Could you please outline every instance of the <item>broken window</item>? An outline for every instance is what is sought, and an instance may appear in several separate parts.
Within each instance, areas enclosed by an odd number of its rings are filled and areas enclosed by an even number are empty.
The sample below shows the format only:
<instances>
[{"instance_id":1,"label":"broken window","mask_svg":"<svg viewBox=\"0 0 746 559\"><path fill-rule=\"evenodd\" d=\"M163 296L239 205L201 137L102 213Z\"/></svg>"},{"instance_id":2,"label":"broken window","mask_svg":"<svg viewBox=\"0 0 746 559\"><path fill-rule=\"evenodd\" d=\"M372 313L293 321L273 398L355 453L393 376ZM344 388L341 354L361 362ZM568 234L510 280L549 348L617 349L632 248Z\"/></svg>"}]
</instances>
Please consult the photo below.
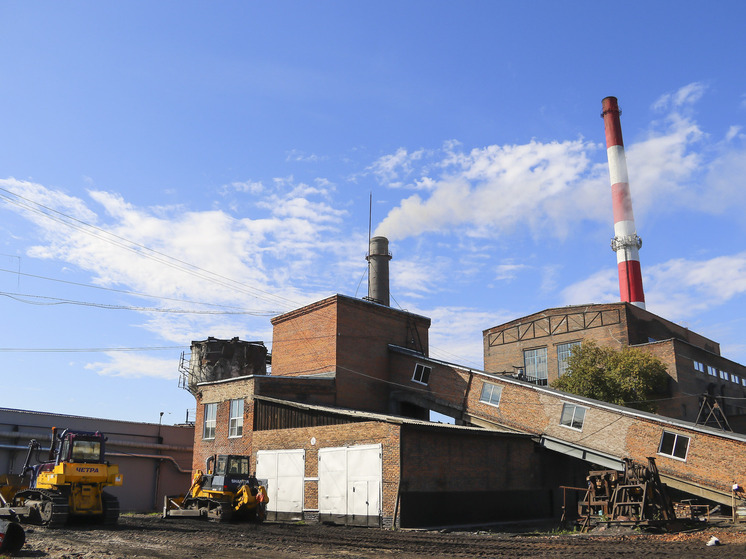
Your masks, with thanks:
<instances>
[{"instance_id":1,"label":"broken window","mask_svg":"<svg viewBox=\"0 0 746 559\"><path fill-rule=\"evenodd\" d=\"M214 439L215 437L216 420L217 410L217 403L204 404L203 439Z\"/></svg>"},{"instance_id":2,"label":"broken window","mask_svg":"<svg viewBox=\"0 0 746 559\"><path fill-rule=\"evenodd\" d=\"M559 424L573 429L582 430L584 423L586 408L573 404L567 403L563 403L563 407Z\"/></svg>"},{"instance_id":3,"label":"broken window","mask_svg":"<svg viewBox=\"0 0 746 559\"><path fill-rule=\"evenodd\" d=\"M686 436L670 432L664 431L662 435L658 451L658 453L664 455L682 460L686 460L690 438Z\"/></svg>"},{"instance_id":4,"label":"broken window","mask_svg":"<svg viewBox=\"0 0 746 559\"><path fill-rule=\"evenodd\" d=\"M417 363L415 366L414 373L412 379L415 382L427 385L429 381L429 376L431 372L431 367L427 366Z\"/></svg>"},{"instance_id":5,"label":"broken window","mask_svg":"<svg viewBox=\"0 0 746 559\"><path fill-rule=\"evenodd\" d=\"M480 396L480 401L494 406L498 406L499 405L502 389L502 387L494 384L488 383L483 383L482 390Z\"/></svg>"}]
</instances>

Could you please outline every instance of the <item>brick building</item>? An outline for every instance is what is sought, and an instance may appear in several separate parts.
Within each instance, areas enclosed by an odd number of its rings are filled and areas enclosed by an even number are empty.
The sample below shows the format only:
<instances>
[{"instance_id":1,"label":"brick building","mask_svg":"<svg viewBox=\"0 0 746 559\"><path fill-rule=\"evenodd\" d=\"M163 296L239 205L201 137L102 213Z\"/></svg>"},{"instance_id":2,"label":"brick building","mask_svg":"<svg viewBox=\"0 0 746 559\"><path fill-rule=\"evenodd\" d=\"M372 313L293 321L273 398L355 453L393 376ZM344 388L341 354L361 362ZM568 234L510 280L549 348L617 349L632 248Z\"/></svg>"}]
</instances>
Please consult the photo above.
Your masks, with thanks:
<instances>
[{"instance_id":1,"label":"brick building","mask_svg":"<svg viewBox=\"0 0 746 559\"><path fill-rule=\"evenodd\" d=\"M515 379L516 370L527 362L526 351L546 347L546 380L559 373L558 346L593 336L598 342L640 346L658 353L669 365L673 387L680 392L700 390L696 382L715 382L716 390L729 395L740 389L740 369L720 356L718 344L629 304L615 304L553 309L485 331L485 372L429 358L427 342L430 319L369 301L336 295L272 319L274 330L271 375L262 367L245 367L240 362L211 369L202 346L220 347L221 341L193 342L200 363L200 379L184 380L197 399L194 468L202 467L208 455L216 453L251 455L257 476L269 480L270 516L374 525L426 526L550 516L560 510L559 486L582 485L588 470L599 466L621 468L625 457L643 463L654 455L661 475L672 487L728 505L732 483L746 483L746 437L655 414L649 414L555 391L541 383ZM439 425L426 422L430 409L452 417L457 425ZM248 356L253 352L235 351L235 345L258 343L232 340L229 355ZM729 373L727 379L708 374L707 365Z\"/></svg>"},{"instance_id":2,"label":"brick building","mask_svg":"<svg viewBox=\"0 0 746 559\"><path fill-rule=\"evenodd\" d=\"M657 356L666 366L670 378L667 399L660 402L658 414L694 422L699 417L705 395L712 397L731 420L733 429L739 429L743 424L740 417L746 414L746 367L721 356L718 343L629 303L605 303L547 309L483 331L484 367L487 372L511 374L539 385L547 385L563 373L572 347L586 340L593 340L599 345L620 348L628 346L635 347Z\"/></svg>"}]
</instances>

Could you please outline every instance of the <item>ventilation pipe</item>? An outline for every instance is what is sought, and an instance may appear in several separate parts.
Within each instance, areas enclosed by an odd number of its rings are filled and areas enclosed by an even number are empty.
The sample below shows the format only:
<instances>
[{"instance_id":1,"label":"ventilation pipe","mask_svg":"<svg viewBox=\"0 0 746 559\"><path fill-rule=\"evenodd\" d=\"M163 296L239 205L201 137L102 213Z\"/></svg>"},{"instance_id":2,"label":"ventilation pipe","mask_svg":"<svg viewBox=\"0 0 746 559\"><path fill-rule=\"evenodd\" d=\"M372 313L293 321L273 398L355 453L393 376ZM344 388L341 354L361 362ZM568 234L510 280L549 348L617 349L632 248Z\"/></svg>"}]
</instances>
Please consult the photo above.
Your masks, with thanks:
<instances>
[{"instance_id":1,"label":"ventilation pipe","mask_svg":"<svg viewBox=\"0 0 746 559\"><path fill-rule=\"evenodd\" d=\"M611 248L616 252L621 301L630 303L644 309L645 305L639 256L642 241L636 232L629 187L625 153L623 144L618 103L616 97L605 97L602 102L602 117L604 121L612 194L615 234L611 242Z\"/></svg>"},{"instance_id":2,"label":"ventilation pipe","mask_svg":"<svg viewBox=\"0 0 746 559\"><path fill-rule=\"evenodd\" d=\"M369 244L369 254L365 257L369 264L368 277L368 296L366 299L386 306L390 306L389 282L389 261L393 258L388 251L388 241L387 237L377 236L370 239Z\"/></svg>"}]
</instances>

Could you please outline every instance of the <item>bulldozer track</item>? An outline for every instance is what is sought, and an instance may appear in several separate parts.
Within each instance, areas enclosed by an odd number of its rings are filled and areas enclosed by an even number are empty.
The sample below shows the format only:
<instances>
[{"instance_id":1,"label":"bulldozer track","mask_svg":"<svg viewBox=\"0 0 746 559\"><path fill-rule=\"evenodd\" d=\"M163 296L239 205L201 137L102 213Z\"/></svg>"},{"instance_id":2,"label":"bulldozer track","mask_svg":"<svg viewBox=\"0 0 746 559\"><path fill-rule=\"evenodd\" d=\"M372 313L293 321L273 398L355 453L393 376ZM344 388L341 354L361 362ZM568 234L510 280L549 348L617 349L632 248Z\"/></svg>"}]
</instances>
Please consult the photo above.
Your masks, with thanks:
<instances>
[{"instance_id":1,"label":"bulldozer track","mask_svg":"<svg viewBox=\"0 0 746 559\"><path fill-rule=\"evenodd\" d=\"M116 524L118 520L120 512L119 502L117 498L109 493L104 492L102 493L103 507L103 523L108 526L111 526Z\"/></svg>"},{"instance_id":2,"label":"bulldozer track","mask_svg":"<svg viewBox=\"0 0 746 559\"><path fill-rule=\"evenodd\" d=\"M27 521L51 528L55 528L64 526L68 519L69 512L68 497L59 492L39 489L30 489L18 492L13 500L15 505L27 504L32 506L32 512Z\"/></svg>"}]
</instances>

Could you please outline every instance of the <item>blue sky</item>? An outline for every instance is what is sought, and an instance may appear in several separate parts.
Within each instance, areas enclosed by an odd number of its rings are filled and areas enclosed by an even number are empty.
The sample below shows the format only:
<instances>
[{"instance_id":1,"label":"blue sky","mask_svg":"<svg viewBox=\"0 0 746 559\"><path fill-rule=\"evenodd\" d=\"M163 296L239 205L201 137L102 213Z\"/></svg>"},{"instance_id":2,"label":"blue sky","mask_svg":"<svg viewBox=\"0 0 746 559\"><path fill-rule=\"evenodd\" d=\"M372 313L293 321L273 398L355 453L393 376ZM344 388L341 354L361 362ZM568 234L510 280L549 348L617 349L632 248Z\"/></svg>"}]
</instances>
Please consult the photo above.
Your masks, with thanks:
<instances>
[{"instance_id":1,"label":"blue sky","mask_svg":"<svg viewBox=\"0 0 746 559\"><path fill-rule=\"evenodd\" d=\"M604 96L618 97L637 229L644 242L640 255L648 310L718 341L726 358L746 363L746 249L743 244L746 209L746 42L742 39L746 10L742 2L655 2L382 1L370 2L0 2L0 379L0 406L150 422L181 422L195 400L177 385L179 358L192 341L212 336L271 342L270 317L336 293L364 297L370 196L373 232L390 238L392 306L432 317L431 356L481 369L482 330L544 308L618 300L611 199L601 107Z\"/></svg>"}]
</instances>

